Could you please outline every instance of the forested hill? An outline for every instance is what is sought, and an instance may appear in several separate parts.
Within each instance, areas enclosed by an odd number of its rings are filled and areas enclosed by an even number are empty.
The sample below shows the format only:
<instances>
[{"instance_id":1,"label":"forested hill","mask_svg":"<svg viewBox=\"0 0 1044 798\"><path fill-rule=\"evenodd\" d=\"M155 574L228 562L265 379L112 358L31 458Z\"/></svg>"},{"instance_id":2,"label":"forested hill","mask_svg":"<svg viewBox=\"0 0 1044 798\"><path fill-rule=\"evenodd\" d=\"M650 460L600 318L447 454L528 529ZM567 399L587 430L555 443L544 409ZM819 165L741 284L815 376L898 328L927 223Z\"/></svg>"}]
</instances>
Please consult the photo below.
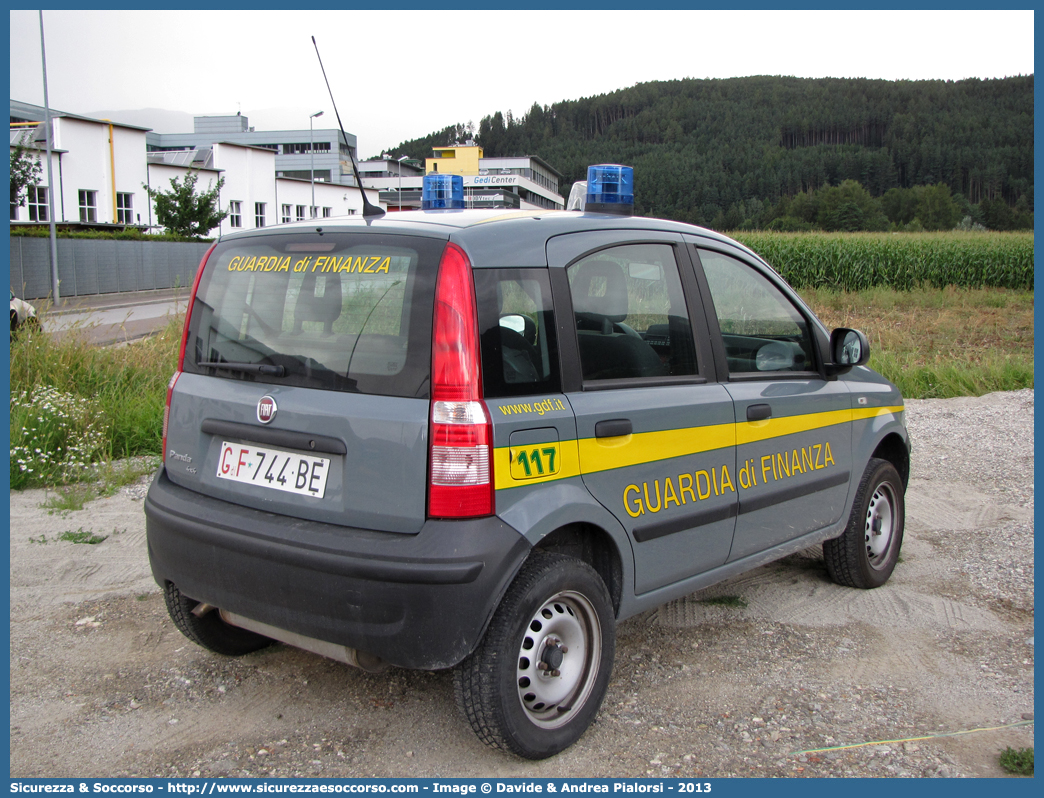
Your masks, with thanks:
<instances>
[{"instance_id":1,"label":"forested hill","mask_svg":"<svg viewBox=\"0 0 1044 798\"><path fill-rule=\"evenodd\" d=\"M635 167L636 212L705 224L729 209L776 205L780 199L854 179L877 198L890 189L945 183L962 204L999 200L1032 208L1033 174L1033 75L992 80L932 81L892 81L861 79L807 79L765 76L706 80L690 79L644 83L604 95L534 107L518 119L498 111L482 120L475 137L487 156L538 155L564 174L562 193L594 163L624 163ZM465 127L458 124L393 149L394 156L429 157L431 147L467 138Z\"/></svg>"}]
</instances>

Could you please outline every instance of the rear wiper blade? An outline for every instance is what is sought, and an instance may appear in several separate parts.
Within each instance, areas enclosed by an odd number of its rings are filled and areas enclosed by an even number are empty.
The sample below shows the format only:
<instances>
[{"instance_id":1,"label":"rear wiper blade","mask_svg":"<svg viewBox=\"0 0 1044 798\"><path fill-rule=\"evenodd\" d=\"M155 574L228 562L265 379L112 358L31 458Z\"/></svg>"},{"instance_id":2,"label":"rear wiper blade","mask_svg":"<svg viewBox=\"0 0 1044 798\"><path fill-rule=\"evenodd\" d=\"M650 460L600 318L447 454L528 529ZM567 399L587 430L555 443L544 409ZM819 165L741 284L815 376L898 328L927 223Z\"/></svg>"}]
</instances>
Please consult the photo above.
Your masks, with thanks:
<instances>
[{"instance_id":1,"label":"rear wiper blade","mask_svg":"<svg viewBox=\"0 0 1044 798\"><path fill-rule=\"evenodd\" d=\"M281 365L209 361L205 361L195 364L199 367L210 367L263 375L270 376L281 377L285 376L286 372L285 368Z\"/></svg>"}]
</instances>

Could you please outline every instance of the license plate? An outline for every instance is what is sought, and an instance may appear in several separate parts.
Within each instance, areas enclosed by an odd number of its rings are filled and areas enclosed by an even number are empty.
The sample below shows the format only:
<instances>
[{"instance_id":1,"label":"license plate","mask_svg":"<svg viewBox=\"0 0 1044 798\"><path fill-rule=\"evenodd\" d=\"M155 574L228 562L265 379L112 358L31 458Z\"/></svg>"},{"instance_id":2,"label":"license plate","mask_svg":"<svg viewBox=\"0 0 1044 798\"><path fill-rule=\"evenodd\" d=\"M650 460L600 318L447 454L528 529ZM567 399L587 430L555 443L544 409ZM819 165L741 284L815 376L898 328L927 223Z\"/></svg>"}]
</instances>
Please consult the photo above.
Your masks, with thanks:
<instances>
[{"instance_id":1,"label":"license plate","mask_svg":"<svg viewBox=\"0 0 1044 798\"><path fill-rule=\"evenodd\" d=\"M323 498L330 464L330 459L237 443L223 442L217 470L217 477L316 498Z\"/></svg>"}]
</instances>

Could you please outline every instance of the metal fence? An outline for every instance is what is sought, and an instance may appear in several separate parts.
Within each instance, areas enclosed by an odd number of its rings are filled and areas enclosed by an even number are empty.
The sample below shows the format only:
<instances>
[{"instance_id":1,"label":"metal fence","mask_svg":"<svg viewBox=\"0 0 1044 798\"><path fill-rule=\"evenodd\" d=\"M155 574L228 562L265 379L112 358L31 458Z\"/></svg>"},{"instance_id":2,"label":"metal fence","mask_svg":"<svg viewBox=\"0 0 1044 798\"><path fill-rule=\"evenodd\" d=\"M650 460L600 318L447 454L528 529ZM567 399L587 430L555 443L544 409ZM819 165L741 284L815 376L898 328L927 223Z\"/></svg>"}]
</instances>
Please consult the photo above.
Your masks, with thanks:
<instances>
[{"instance_id":1,"label":"metal fence","mask_svg":"<svg viewBox=\"0 0 1044 798\"><path fill-rule=\"evenodd\" d=\"M202 257L210 245L205 243L154 241L132 241L58 238L57 243L59 290L63 297L183 287L190 288ZM24 299L42 299L51 295L49 240L45 238L10 237L10 272L11 290Z\"/></svg>"}]
</instances>

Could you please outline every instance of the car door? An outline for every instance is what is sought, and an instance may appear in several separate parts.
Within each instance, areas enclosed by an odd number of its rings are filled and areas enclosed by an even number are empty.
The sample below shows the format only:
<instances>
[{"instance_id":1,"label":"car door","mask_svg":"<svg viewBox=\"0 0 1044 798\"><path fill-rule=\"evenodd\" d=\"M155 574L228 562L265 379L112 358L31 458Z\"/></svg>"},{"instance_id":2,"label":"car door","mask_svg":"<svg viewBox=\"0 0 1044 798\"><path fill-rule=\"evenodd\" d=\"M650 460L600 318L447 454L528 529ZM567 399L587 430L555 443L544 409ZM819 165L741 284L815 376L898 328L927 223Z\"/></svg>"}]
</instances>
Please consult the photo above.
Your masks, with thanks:
<instances>
[{"instance_id":1,"label":"car door","mask_svg":"<svg viewBox=\"0 0 1044 798\"><path fill-rule=\"evenodd\" d=\"M713 382L712 358L704 319L689 310L700 307L699 291L680 235L627 231L574 234L552 238L547 246L563 361L563 388L576 420L580 470L587 489L625 527L634 549L635 593L644 593L724 564L730 550L738 504L735 480L735 433L733 401L723 386Z\"/></svg>"},{"instance_id":2,"label":"car door","mask_svg":"<svg viewBox=\"0 0 1044 798\"><path fill-rule=\"evenodd\" d=\"M844 381L825 379L819 363L823 330L775 274L740 254L701 247L697 251L698 278L713 306L707 314L719 363L725 363L726 387L735 404L737 436L737 483L739 511L729 562L738 560L839 522L846 503L851 477L851 395Z\"/></svg>"}]
</instances>

